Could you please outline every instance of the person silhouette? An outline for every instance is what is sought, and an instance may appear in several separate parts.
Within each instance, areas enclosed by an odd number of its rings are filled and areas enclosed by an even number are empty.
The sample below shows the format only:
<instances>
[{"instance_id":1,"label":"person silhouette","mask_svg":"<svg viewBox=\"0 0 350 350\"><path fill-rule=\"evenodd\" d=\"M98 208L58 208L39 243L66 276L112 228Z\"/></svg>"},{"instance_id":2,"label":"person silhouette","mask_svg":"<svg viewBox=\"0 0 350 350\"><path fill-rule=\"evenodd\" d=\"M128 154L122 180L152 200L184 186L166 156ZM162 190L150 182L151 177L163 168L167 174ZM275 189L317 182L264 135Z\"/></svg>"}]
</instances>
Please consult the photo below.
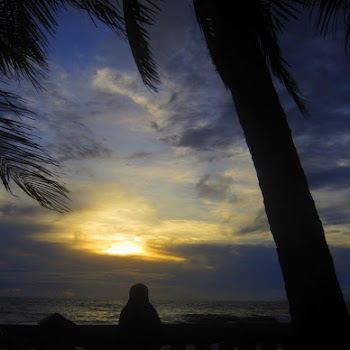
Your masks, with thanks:
<instances>
[{"instance_id":1,"label":"person silhouette","mask_svg":"<svg viewBox=\"0 0 350 350\"><path fill-rule=\"evenodd\" d=\"M132 350L159 350L162 345L162 324L157 312L153 306L149 301L148 292L148 288L143 284L139 283L132 286L129 293L129 299L126 305L121 311L119 319L119 326L122 345L123 349Z\"/></svg>"}]
</instances>

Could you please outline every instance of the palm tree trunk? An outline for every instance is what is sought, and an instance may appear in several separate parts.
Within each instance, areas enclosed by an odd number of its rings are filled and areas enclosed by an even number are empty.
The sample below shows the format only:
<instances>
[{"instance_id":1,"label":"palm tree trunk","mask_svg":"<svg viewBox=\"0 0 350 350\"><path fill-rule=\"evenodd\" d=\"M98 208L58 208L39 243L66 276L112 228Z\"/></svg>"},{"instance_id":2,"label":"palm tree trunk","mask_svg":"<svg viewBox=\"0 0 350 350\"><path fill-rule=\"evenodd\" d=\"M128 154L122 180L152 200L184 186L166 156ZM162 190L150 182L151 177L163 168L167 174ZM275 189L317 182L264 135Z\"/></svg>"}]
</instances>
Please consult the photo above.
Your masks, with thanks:
<instances>
[{"instance_id":1,"label":"palm tree trunk","mask_svg":"<svg viewBox=\"0 0 350 350\"><path fill-rule=\"evenodd\" d=\"M332 258L325 239L324 231L308 186L307 180L301 165L284 112L272 82L271 76L256 40L243 40L245 35L231 39L234 44L234 52L225 55L221 63L225 76L225 82L231 92L254 164L262 193L271 231L276 244L279 261L284 277L287 296L289 302L292 321L301 336L302 341L314 343L316 339L322 338L318 344L324 346L328 340L333 343L332 337L344 335L345 326L349 329L350 321L344 300L336 275Z\"/></svg>"},{"instance_id":2,"label":"palm tree trunk","mask_svg":"<svg viewBox=\"0 0 350 350\"><path fill-rule=\"evenodd\" d=\"M350 344L347 332L350 328L350 320L336 274L332 258L326 242L324 231L293 141L286 117L277 94L258 39L261 28L261 4L258 0L244 1L230 1L194 0L195 10L204 31L206 40L215 65L225 85L230 89L241 125L247 142L257 174L271 231L276 244L279 262L283 273L292 321L299 339L298 349L329 349L348 348ZM344 347L343 340L348 346Z\"/></svg>"}]
</instances>

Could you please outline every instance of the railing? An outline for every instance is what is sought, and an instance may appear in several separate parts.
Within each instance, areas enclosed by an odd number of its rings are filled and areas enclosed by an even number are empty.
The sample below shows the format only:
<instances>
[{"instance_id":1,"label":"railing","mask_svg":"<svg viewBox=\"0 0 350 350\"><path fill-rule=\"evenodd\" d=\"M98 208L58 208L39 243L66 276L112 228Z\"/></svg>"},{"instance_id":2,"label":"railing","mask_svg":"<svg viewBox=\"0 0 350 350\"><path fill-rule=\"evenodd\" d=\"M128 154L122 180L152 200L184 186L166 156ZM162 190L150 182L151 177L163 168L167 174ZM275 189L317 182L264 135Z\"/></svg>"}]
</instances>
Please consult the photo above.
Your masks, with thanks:
<instances>
[{"instance_id":1,"label":"railing","mask_svg":"<svg viewBox=\"0 0 350 350\"><path fill-rule=\"evenodd\" d=\"M294 348L291 326L287 324L275 323L237 323L224 325L214 324L197 325L193 324L164 324L163 350L269 350L288 350ZM2 336L0 334L0 349L13 350L27 350L31 349L46 350L104 350L120 348L119 340L119 327L114 325L77 325L58 314L54 314L35 325L0 325Z\"/></svg>"}]
</instances>

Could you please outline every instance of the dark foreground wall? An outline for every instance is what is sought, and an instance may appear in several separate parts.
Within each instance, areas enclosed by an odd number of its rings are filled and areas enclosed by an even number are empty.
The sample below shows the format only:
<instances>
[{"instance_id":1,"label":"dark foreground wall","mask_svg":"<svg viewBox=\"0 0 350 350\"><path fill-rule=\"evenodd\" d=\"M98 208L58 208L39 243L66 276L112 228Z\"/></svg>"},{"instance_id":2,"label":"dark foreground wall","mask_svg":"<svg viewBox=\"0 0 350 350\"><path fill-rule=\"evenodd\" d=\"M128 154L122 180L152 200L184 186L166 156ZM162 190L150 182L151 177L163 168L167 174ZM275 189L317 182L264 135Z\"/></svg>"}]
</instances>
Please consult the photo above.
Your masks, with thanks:
<instances>
[{"instance_id":1,"label":"dark foreground wall","mask_svg":"<svg viewBox=\"0 0 350 350\"><path fill-rule=\"evenodd\" d=\"M164 331L163 344L168 346L168 350L186 350L186 345L193 344L197 350L206 350L211 348L211 344L215 344L213 348L228 350L238 349L243 350L253 349L272 350L282 350L293 349L293 343L292 330L290 324L268 323L251 323L238 323L226 325L212 324L199 325L189 324L164 324ZM120 348L119 326L105 325L85 325L77 326L56 313L37 325L1 325L0 347L10 350L26 350L32 348L43 350L74 350L76 346L89 350L107 350Z\"/></svg>"}]
</instances>

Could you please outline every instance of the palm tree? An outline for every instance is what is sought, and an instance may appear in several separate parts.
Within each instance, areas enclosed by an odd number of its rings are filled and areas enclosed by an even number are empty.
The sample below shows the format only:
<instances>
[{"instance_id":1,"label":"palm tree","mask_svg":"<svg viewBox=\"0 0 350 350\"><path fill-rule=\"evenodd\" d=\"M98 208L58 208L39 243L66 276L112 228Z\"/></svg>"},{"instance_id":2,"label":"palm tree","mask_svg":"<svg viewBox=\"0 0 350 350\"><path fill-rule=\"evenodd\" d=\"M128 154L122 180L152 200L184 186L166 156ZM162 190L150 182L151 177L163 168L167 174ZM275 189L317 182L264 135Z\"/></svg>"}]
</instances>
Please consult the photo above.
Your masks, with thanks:
<instances>
[{"instance_id":1,"label":"palm tree","mask_svg":"<svg viewBox=\"0 0 350 350\"><path fill-rule=\"evenodd\" d=\"M303 341L310 341L315 348L326 346L328 339L333 345L335 335L345 335L345 327L349 328L350 320L336 275L331 255L326 242L323 228L310 192L307 180L300 162L285 115L272 81L271 72L282 81L304 115L308 113L304 105L296 83L287 69L288 65L282 56L278 46L277 35L278 31L283 29L283 19L297 16L296 5L301 4L315 10L319 6L317 22L321 25L321 31L327 31L335 4L329 1L277 1L228 1L194 0L194 6L198 21L203 32L214 64L226 87L230 90L235 106L257 174L271 231L276 244L279 261L282 269L292 320L301 333ZM345 14L349 15L349 2L338 1L338 5L344 5ZM320 343L316 346L315 339L319 339ZM347 28L347 39L350 32Z\"/></svg>"},{"instance_id":2,"label":"palm tree","mask_svg":"<svg viewBox=\"0 0 350 350\"><path fill-rule=\"evenodd\" d=\"M284 279L292 320L299 336L301 348L333 348L350 343L347 335L350 325L350 319L336 275L332 258L326 242L323 228L295 147L285 114L272 81L271 72L281 80L303 114L309 115L295 81L288 70L288 64L282 56L278 43L278 32L284 29L284 21L292 17L296 18L298 14L297 6L302 5L312 13L316 11L316 23L324 34L335 25L340 10L344 10L346 43L350 32L350 2L346 0L293 0L269 0L232 1L194 0L194 9L208 47L214 65L225 85L231 92L235 106L257 174L271 231L276 244L278 256ZM129 17L131 3L135 11L139 5L137 0L124 0L124 12L128 38L138 66L142 77L146 76L148 85L158 84L158 77L153 75L154 66L152 64L145 75L141 59L148 59L138 53L140 38L130 35L134 32L138 32L140 36L147 37L142 31L146 22L131 13L130 17L139 19L139 28ZM134 25L128 27L128 21Z\"/></svg>"}]
</instances>

